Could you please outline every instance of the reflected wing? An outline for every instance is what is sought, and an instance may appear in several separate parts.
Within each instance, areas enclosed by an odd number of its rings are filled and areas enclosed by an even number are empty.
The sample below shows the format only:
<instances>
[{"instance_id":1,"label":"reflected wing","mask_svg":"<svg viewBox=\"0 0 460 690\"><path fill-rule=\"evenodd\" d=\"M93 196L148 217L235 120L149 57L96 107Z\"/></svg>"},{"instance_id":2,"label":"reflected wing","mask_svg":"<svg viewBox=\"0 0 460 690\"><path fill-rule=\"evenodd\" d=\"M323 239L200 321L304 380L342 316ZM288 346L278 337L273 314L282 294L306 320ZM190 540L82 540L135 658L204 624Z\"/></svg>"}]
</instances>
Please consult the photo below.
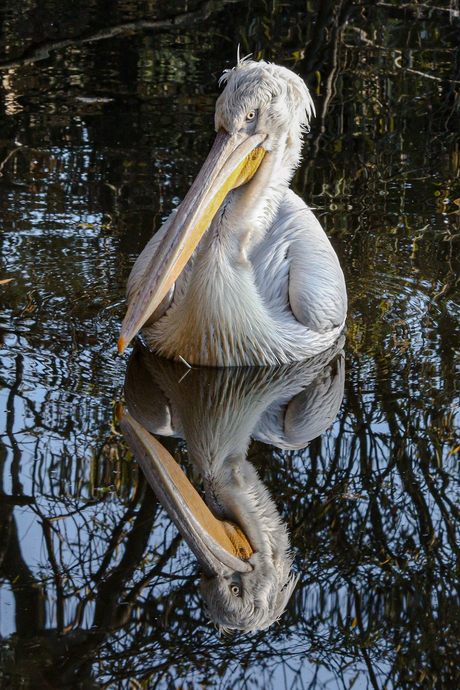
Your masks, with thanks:
<instances>
[{"instance_id":1,"label":"reflected wing","mask_svg":"<svg viewBox=\"0 0 460 690\"><path fill-rule=\"evenodd\" d=\"M284 434L285 442L291 448L301 448L306 446L310 441L319 436L331 426L337 415L343 398L345 377L345 363L344 356L338 358L328 366L313 384L293 398L289 404L285 414L284 425Z\"/></svg>"},{"instance_id":2,"label":"reflected wing","mask_svg":"<svg viewBox=\"0 0 460 690\"><path fill-rule=\"evenodd\" d=\"M280 398L267 409L262 416L253 434L253 438L263 441L285 449L298 449L306 447L310 441L319 436L332 424L339 410L343 398L345 375L345 363L343 350L326 366L319 373L316 379L308 384L292 398Z\"/></svg>"}]
</instances>

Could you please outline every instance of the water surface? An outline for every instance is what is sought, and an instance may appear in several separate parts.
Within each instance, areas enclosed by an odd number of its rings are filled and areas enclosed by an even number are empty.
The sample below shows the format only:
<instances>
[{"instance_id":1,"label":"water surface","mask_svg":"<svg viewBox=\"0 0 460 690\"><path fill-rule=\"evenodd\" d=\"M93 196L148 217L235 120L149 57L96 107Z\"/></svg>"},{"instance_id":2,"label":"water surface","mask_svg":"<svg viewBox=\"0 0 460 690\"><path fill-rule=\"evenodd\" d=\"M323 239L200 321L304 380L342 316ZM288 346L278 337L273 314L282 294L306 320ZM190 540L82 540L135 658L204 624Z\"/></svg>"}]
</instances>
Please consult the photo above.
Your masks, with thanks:
<instances>
[{"instance_id":1,"label":"water surface","mask_svg":"<svg viewBox=\"0 0 460 690\"><path fill-rule=\"evenodd\" d=\"M93 2L46 5L32 1L20 8L12 2L1 5L0 279L13 279L0 286L1 370L2 390L0 540L2 683L9 688L201 688L453 688L459 684L459 354L460 350L459 239L459 6L442 1L401 7L392 3L310 3L171 3L101 5ZM114 405L121 398L128 356L116 356L126 280L137 253L185 194L213 141L213 111L221 72L234 64L238 43L243 52L287 65L306 78L318 110L293 187L314 208L340 256L349 291L345 395L335 422L303 450L282 450L255 439L247 453L288 525L299 583L282 619L267 630L250 635L219 636L206 617L197 586L197 563L157 502L115 424ZM180 462L188 459L184 441L161 439Z\"/></svg>"}]
</instances>

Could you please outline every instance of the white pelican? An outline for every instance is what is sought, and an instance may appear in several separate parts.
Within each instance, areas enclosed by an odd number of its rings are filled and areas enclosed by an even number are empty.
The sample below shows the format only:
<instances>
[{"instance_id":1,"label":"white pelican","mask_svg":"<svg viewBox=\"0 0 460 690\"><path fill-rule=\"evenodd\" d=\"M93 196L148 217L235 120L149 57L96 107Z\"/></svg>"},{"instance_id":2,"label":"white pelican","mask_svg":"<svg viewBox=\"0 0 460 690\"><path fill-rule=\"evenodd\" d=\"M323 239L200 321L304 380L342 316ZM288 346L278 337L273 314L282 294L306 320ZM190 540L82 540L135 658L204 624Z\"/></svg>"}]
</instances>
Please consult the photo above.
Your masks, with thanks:
<instances>
[{"instance_id":1,"label":"white pelican","mask_svg":"<svg viewBox=\"0 0 460 690\"><path fill-rule=\"evenodd\" d=\"M120 353L142 327L145 342L151 350L174 360L184 359L191 364L218 366L271 365L305 359L325 350L335 342L344 328L347 306L346 286L340 264L328 238L310 209L288 186L301 157L302 134L315 110L312 100L304 81L288 69L265 62L244 59L222 76L227 85L217 101L215 116L216 140L200 172L176 213L172 214L142 252L132 269L127 288L128 306L118 345Z\"/></svg>"},{"instance_id":2,"label":"white pelican","mask_svg":"<svg viewBox=\"0 0 460 690\"><path fill-rule=\"evenodd\" d=\"M338 344L315 358L278 367L194 368L183 378L184 365L158 357L144 348L135 348L128 364L125 383L125 397L130 414L120 414L120 425L125 436L155 493L199 561L202 569L201 589L210 617L219 628L252 631L265 628L281 616L297 580L291 573L292 558L287 530L269 493L246 457L251 437L288 449L303 447L330 426L339 409L344 390L344 354L340 349L343 339ZM196 491L174 459L150 433L182 437L187 441L188 459L204 483L206 504Z\"/></svg>"}]
</instances>

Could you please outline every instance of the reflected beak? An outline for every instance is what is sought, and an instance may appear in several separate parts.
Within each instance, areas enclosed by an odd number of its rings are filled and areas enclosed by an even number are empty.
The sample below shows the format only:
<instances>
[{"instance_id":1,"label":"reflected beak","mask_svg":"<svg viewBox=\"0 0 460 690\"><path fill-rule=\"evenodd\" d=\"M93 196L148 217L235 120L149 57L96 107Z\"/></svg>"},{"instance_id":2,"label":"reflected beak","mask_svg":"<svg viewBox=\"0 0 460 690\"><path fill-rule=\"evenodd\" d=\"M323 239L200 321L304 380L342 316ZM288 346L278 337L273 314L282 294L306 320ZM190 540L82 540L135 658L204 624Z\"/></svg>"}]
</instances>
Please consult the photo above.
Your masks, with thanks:
<instances>
[{"instance_id":1,"label":"reflected beak","mask_svg":"<svg viewBox=\"0 0 460 690\"><path fill-rule=\"evenodd\" d=\"M199 561L208 578L216 575L228 576L235 572L250 572L253 568L247 560L253 552L249 543L241 529L233 523L219 520L214 516L178 464L161 444L127 413L123 413L119 404L117 412L122 432L158 499Z\"/></svg>"},{"instance_id":2,"label":"reflected beak","mask_svg":"<svg viewBox=\"0 0 460 690\"><path fill-rule=\"evenodd\" d=\"M120 355L164 298L179 276L229 191L243 185L251 179L257 170L265 154L264 148L259 147L266 135L256 134L249 136L239 133L231 135L223 131L219 131L214 144L205 162L193 184L179 208L170 228L150 262L139 285L128 306L118 343Z\"/></svg>"}]
</instances>

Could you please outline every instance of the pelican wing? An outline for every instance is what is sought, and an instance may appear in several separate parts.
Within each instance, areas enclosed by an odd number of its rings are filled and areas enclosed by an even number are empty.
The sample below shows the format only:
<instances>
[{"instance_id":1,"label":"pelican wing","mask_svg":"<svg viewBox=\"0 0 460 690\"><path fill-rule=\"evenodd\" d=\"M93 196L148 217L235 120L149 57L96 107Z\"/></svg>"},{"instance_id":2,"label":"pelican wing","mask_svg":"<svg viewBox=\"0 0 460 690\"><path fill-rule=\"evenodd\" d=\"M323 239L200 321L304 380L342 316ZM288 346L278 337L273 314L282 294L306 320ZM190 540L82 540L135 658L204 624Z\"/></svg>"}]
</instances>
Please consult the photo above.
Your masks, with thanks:
<instances>
[{"instance_id":1,"label":"pelican wing","mask_svg":"<svg viewBox=\"0 0 460 690\"><path fill-rule=\"evenodd\" d=\"M347 300L344 276L337 257L327 236L310 209L304 207L303 212L295 216L295 223L303 225L303 232L297 232L289 247L288 257L290 261L289 280L289 302L293 313L297 320L312 331L324 333L343 324L347 310Z\"/></svg>"},{"instance_id":2,"label":"pelican wing","mask_svg":"<svg viewBox=\"0 0 460 690\"><path fill-rule=\"evenodd\" d=\"M251 253L251 257L259 290L267 304L278 311L287 328L293 330L288 315L295 318L301 330L295 330L295 337L300 339L303 326L306 331L322 334L344 326L347 309L347 295L344 277L336 254L326 234L313 213L304 202L291 190L287 190L276 217L263 240Z\"/></svg>"}]
</instances>

